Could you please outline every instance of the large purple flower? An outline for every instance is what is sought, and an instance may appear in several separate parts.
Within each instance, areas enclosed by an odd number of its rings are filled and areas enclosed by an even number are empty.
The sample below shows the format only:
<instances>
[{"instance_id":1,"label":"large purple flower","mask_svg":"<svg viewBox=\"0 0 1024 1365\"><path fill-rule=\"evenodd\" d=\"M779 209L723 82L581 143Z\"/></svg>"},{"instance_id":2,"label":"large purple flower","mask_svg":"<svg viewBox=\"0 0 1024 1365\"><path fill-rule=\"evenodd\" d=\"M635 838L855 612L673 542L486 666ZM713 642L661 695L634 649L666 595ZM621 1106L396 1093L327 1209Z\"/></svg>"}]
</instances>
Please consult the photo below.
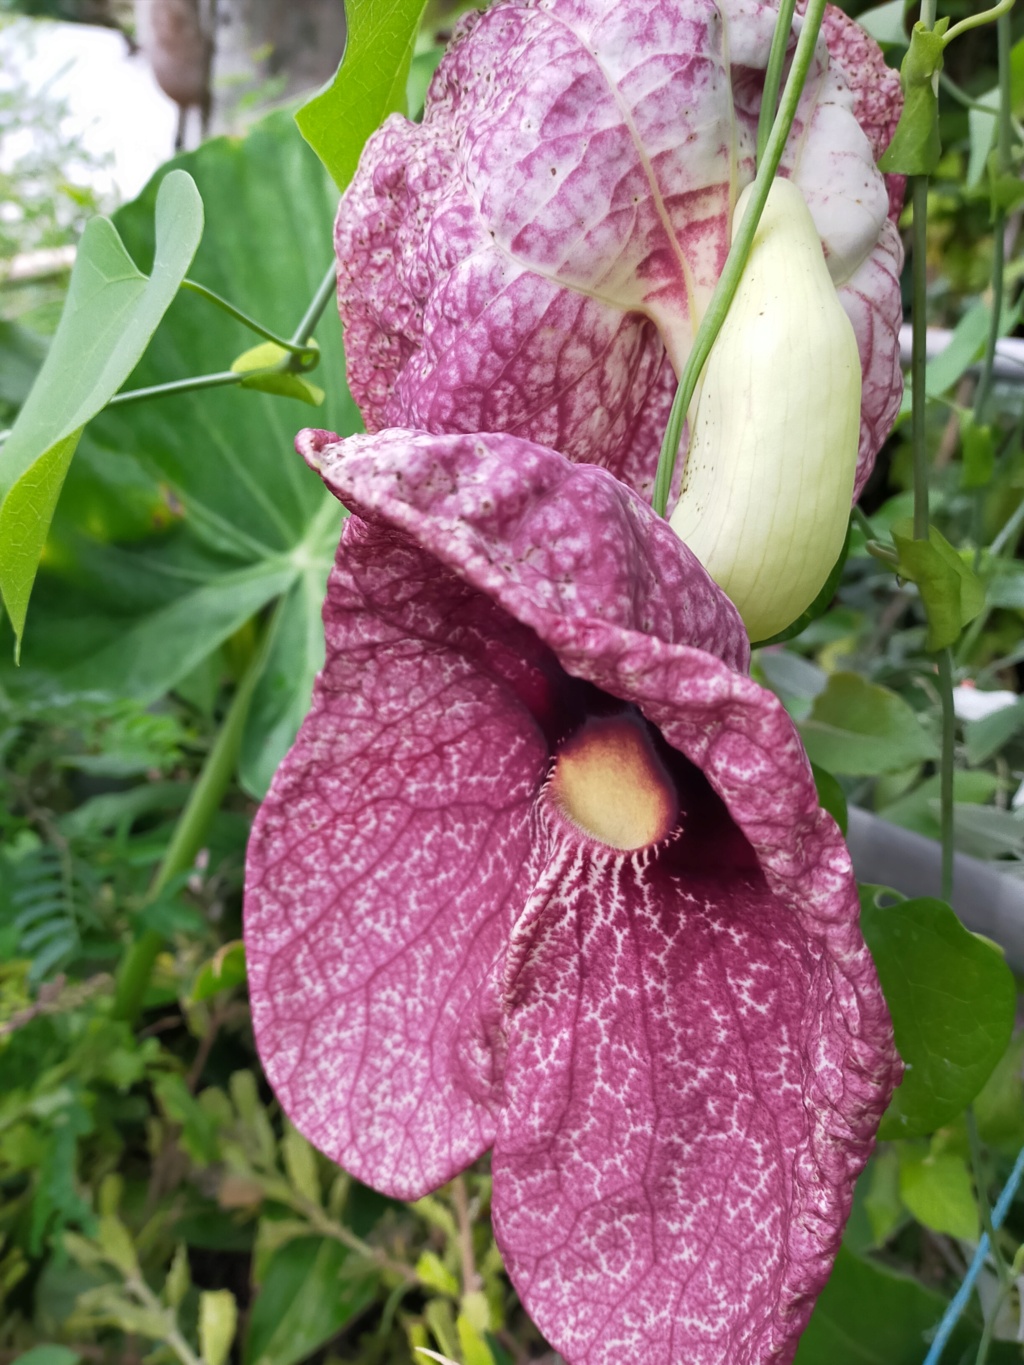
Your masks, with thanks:
<instances>
[{"instance_id":1,"label":"large purple flower","mask_svg":"<svg viewBox=\"0 0 1024 1365\"><path fill-rule=\"evenodd\" d=\"M502 431L543 443L577 460L597 461L649 498L675 381L725 259L736 198L753 174L756 121L777 7L755 0L505 0L464 20L433 81L422 126L394 116L370 140L336 221L340 308L346 328L349 382L370 431L400 425L436 432ZM854 327L864 372L857 492L899 408L900 243L891 216L902 200L902 182L887 184L873 164L891 136L902 105L898 79L870 38L838 10L829 10L781 170L801 188L818 229L834 284Z\"/></svg>"},{"instance_id":2,"label":"large purple flower","mask_svg":"<svg viewBox=\"0 0 1024 1365\"><path fill-rule=\"evenodd\" d=\"M572 1365L739 1365L788 1361L832 1262L852 1193L898 1071L887 1012L858 927L857 895L846 848L831 818L821 811L799 738L779 702L744 675L749 647L735 610L664 521L607 472L509 435L429 435L399 430L341 441L327 432L303 432L299 449L355 514L348 520L324 608L328 655L310 713L258 816L249 851L246 932L254 1027L267 1074L292 1120L325 1152L374 1187L405 1199L429 1192L492 1147L497 1242L528 1312Z\"/></svg>"}]
</instances>

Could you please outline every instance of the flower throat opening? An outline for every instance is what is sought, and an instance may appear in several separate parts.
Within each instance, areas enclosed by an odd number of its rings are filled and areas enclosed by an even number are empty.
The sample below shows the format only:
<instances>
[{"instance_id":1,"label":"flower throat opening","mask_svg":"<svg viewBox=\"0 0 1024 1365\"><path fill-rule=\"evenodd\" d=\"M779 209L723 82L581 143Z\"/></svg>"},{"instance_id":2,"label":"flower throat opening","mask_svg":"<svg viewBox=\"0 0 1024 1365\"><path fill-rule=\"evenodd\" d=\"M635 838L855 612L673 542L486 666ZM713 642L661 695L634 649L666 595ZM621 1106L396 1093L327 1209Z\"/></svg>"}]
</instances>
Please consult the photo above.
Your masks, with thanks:
<instances>
[{"instance_id":1,"label":"flower throat opening","mask_svg":"<svg viewBox=\"0 0 1024 1365\"><path fill-rule=\"evenodd\" d=\"M655 750L642 719L628 714L591 718L559 747L548 793L556 808L575 826L594 839L621 851L634 851L665 839L675 827L681 807L675 784Z\"/></svg>"}]
</instances>

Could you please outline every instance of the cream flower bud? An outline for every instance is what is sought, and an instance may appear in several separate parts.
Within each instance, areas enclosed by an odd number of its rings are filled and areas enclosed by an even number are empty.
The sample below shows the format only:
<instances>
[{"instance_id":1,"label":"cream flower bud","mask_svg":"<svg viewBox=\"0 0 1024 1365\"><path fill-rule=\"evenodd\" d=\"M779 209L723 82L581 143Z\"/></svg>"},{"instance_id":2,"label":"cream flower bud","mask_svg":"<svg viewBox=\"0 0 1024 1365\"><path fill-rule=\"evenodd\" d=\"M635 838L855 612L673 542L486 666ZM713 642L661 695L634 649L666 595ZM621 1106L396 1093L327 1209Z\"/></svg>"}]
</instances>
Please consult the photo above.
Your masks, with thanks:
<instances>
[{"instance_id":1,"label":"cream flower bud","mask_svg":"<svg viewBox=\"0 0 1024 1365\"><path fill-rule=\"evenodd\" d=\"M774 180L740 283L706 366L694 415L680 498L670 524L735 603L753 640L767 639L794 621L819 593L843 546L854 483L860 421L861 369L854 332L829 275L818 234L800 190L790 180ZM738 200L733 229L734 236L751 197L749 186Z\"/></svg>"}]
</instances>

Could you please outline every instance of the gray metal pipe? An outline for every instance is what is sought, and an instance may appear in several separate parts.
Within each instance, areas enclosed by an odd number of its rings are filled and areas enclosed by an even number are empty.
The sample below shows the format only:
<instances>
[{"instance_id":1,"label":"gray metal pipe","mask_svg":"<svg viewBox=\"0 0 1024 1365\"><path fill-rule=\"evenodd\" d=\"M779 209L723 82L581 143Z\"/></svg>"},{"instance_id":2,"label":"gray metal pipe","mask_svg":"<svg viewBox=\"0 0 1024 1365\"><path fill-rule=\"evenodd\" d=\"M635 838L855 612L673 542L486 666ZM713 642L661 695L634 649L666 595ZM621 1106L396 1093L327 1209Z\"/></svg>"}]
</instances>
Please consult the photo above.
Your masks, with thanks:
<instances>
[{"instance_id":1,"label":"gray metal pipe","mask_svg":"<svg viewBox=\"0 0 1024 1365\"><path fill-rule=\"evenodd\" d=\"M888 886L910 897L941 896L941 848L934 840L890 823L862 809L850 807L847 839L858 881ZM959 852L954 858L953 907L966 928L997 941L1005 952L1008 964L1015 972L1024 974L1024 881L996 870L992 864Z\"/></svg>"}]
</instances>

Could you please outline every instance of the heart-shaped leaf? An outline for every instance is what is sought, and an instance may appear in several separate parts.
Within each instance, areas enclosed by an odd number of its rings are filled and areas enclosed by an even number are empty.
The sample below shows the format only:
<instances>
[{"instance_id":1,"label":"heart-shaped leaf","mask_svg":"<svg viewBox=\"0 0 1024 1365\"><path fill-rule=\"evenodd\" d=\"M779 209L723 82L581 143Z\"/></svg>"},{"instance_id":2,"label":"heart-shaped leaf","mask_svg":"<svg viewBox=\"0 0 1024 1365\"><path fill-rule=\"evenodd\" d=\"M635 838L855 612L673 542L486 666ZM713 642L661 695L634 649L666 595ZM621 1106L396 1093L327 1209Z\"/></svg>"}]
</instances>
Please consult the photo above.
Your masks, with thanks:
<instances>
[{"instance_id":1,"label":"heart-shaped leaf","mask_svg":"<svg viewBox=\"0 0 1024 1365\"><path fill-rule=\"evenodd\" d=\"M20 646L30 593L56 503L83 428L117 392L137 364L179 288L198 247L203 227L203 204L194 180L180 168L163 178L155 206L155 252L151 276L140 272L113 224L106 218L92 219L83 233L71 278L66 305L50 350L0 455L0 591Z\"/></svg>"}]
</instances>

